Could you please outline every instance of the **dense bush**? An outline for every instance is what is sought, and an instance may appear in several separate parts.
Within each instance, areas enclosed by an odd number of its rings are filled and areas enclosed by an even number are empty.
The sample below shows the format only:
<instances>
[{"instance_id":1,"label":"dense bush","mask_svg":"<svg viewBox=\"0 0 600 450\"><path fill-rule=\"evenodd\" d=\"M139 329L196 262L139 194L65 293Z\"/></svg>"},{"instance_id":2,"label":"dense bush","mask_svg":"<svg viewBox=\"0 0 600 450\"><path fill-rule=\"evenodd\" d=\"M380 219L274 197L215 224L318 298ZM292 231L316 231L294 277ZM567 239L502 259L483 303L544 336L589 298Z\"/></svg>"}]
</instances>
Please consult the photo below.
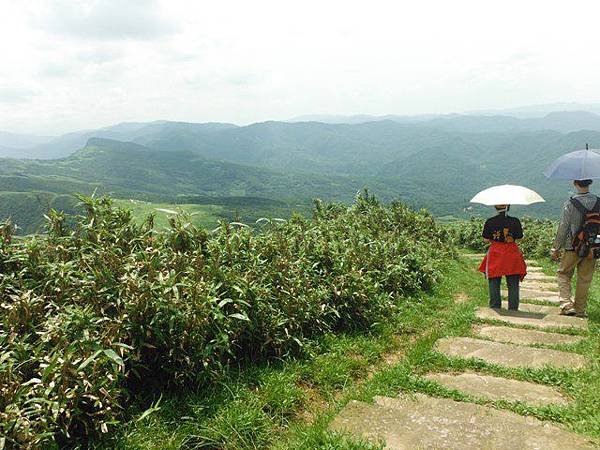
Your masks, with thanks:
<instances>
[{"instance_id":1,"label":"dense bush","mask_svg":"<svg viewBox=\"0 0 600 450\"><path fill-rule=\"evenodd\" d=\"M524 234L524 238L518 242L519 246L526 257L535 258L540 258L549 256L549 251L553 244L556 231L556 223L552 221L539 219L525 218L520 221L522 221ZM475 251L485 252L488 246L483 240L481 236L484 224L484 219L480 218L472 218L468 221L451 223L444 225L449 231L452 238L456 245Z\"/></svg>"},{"instance_id":2,"label":"dense bush","mask_svg":"<svg viewBox=\"0 0 600 450\"><path fill-rule=\"evenodd\" d=\"M433 287L439 277L443 262L454 250L428 213L412 211L401 204L381 205L373 198L363 194L352 207L316 202L312 221L296 216L285 222L260 220L255 231L240 224L223 224L211 233L193 226L182 216L172 216L169 229L162 233L153 232L151 215L143 225L136 225L129 212L114 208L109 198L81 198L87 214L78 218L74 227L67 226L64 214L52 213L48 216L47 235L13 241L11 224L5 223L0 230L0 293L2 313L0 333L0 432L9 448L33 448L86 443L118 421L129 397L138 391L191 382L211 383L230 365L299 353L309 340L320 334L338 330L367 329L392 314L404 296Z\"/></svg>"}]
</instances>

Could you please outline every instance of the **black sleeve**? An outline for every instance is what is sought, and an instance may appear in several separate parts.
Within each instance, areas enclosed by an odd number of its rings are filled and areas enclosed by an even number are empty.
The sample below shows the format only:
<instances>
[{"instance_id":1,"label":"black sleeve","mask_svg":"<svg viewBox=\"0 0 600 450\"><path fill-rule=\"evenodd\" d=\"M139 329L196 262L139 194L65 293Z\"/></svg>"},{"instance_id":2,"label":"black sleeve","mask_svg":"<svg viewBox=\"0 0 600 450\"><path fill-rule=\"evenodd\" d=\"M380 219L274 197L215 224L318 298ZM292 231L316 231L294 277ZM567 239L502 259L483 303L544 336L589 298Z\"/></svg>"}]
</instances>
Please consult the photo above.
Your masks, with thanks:
<instances>
[{"instance_id":1,"label":"black sleeve","mask_svg":"<svg viewBox=\"0 0 600 450\"><path fill-rule=\"evenodd\" d=\"M490 220L489 219L485 222L482 234L482 237L486 239L492 239L492 232L490 224Z\"/></svg>"},{"instance_id":2,"label":"black sleeve","mask_svg":"<svg viewBox=\"0 0 600 450\"><path fill-rule=\"evenodd\" d=\"M514 239L521 239L523 238L523 234L522 225L519 219L515 218L514 221L514 229L512 233Z\"/></svg>"}]
</instances>

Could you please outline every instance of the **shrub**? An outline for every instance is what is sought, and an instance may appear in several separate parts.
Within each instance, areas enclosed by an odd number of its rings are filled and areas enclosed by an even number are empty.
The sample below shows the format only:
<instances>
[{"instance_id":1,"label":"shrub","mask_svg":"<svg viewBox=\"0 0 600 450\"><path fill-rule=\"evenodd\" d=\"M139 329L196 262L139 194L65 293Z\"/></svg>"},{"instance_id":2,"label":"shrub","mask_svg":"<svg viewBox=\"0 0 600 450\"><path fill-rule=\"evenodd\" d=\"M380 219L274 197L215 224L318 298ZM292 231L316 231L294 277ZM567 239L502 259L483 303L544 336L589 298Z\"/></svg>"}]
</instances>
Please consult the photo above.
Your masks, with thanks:
<instances>
[{"instance_id":1,"label":"shrub","mask_svg":"<svg viewBox=\"0 0 600 450\"><path fill-rule=\"evenodd\" d=\"M556 230L556 222L545 219L535 219L526 217L522 219L524 238L518 242L519 246L526 257L533 258L541 258L549 256L549 250L552 246ZM482 239L481 234L484 224L484 219L478 218L472 218L468 221L451 223L444 226L448 231L456 245L465 248L475 251L483 252L487 250L488 245Z\"/></svg>"},{"instance_id":2,"label":"shrub","mask_svg":"<svg viewBox=\"0 0 600 450\"><path fill-rule=\"evenodd\" d=\"M287 221L261 221L260 233L240 224L223 223L212 234L192 226L184 215L171 217L169 229L162 233L153 232L152 218L137 226L128 211L114 208L109 198L81 198L86 214L74 220L52 211L47 217L47 235L13 241L11 224L0 225L0 289L2 316L0 332L0 430L10 448L34 448L53 445L86 444L118 422L129 397L140 391L158 390L170 385L214 382L228 366L301 353L308 342L320 334L342 330L363 330L389 318L405 296L433 287L440 277L444 258L454 254L453 247L428 213L413 211L401 204L382 205L365 193L351 206L316 202L312 221L296 215Z\"/></svg>"}]
</instances>

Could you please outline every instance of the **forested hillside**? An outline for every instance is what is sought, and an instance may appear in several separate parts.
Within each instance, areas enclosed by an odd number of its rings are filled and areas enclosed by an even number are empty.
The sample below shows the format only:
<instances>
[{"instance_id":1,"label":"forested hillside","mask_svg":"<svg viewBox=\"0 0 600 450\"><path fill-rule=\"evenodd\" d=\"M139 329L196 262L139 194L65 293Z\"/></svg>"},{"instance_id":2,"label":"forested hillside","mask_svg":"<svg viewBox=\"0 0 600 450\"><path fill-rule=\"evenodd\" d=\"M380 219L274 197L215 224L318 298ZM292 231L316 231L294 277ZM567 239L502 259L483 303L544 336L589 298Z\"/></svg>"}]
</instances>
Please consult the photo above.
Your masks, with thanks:
<instances>
[{"instance_id":1,"label":"forested hillside","mask_svg":"<svg viewBox=\"0 0 600 450\"><path fill-rule=\"evenodd\" d=\"M600 131L587 130L565 133L555 130L514 130L507 123L548 123L557 128L569 128L577 123L594 125L594 114L551 115L541 119L465 116L429 119L418 123L402 123L392 120L351 124L265 122L242 127L218 123L196 124L173 122L131 123L63 136L36 147L39 151L46 145L46 156L64 155L58 159L0 159L0 192L4 193L0 208L0 218L12 216L23 231L32 232L40 227L44 205L51 205L54 201L37 201L75 193L110 193L119 198L166 204L181 204L184 196L202 196L214 198L213 207L230 197L247 198L247 204L222 212L225 218L233 218L240 209L248 220L275 212L290 213L295 209L304 211L313 198L347 202L353 199L357 191L367 187L385 201L399 199L417 207L425 207L438 216L469 217L463 210L474 193L493 184L511 183L526 185L541 193L548 202L516 212L537 216L554 216L571 189L567 182L549 182L542 175L543 169L559 155L585 146L600 147ZM261 203L283 202L284 209L255 207ZM485 214L485 209L477 206L473 212ZM56 205L75 202L63 200Z\"/></svg>"}]
</instances>

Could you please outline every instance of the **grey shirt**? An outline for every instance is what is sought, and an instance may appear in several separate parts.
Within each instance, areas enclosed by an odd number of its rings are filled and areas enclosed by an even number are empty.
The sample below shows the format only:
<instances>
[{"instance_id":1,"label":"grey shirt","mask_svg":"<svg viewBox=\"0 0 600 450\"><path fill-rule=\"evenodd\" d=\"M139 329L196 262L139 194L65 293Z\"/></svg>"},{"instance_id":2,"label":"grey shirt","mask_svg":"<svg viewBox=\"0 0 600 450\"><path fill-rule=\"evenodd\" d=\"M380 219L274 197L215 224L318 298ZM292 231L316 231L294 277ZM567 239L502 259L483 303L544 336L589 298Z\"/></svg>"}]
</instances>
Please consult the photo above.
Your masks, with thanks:
<instances>
[{"instance_id":1,"label":"grey shirt","mask_svg":"<svg viewBox=\"0 0 600 450\"><path fill-rule=\"evenodd\" d=\"M568 250L573 250L572 241L577 232L583 223L583 216L572 204L570 200L564 203L561 217L553 247L557 250L563 249ZM586 193L582 194L577 194L572 197L580 201L587 209L593 208L598 197L590 193Z\"/></svg>"}]
</instances>

